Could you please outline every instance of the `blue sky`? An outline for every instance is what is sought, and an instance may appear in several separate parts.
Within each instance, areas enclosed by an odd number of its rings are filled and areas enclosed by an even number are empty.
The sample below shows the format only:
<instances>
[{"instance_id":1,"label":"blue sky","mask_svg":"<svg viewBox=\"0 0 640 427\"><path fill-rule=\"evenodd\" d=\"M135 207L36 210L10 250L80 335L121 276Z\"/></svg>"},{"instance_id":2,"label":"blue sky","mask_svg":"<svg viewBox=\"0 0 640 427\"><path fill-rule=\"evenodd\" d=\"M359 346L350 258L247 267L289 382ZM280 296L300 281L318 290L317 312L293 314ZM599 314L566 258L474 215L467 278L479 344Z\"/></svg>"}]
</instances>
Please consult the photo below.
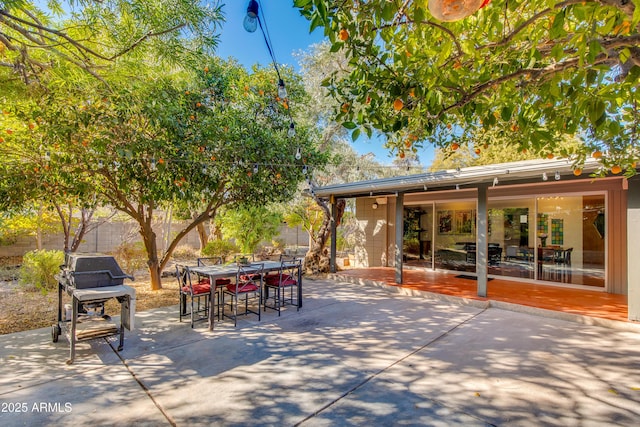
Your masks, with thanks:
<instances>
[{"instance_id":1,"label":"blue sky","mask_svg":"<svg viewBox=\"0 0 640 427\"><path fill-rule=\"evenodd\" d=\"M322 41L324 37L322 29L316 29L313 33L309 34L309 23L293 6L293 0L260 0L261 8L270 37L274 54L279 64L291 65L299 71L299 65L292 53L306 50L310 45ZM249 70L253 64L270 65L271 60L260 29L253 33L246 32L242 25L249 0L228 0L223 9L226 19L221 32L220 41L217 52L222 58L233 57ZM383 142L376 140L369 140L362 138L352 144L355 150L361 154L374 153L379 163L390 164L392 160L387 149L382 146ZM420 150L418 154L423 165L429 165L433 156L433 148L425 150Z\"/></svg>"}]
</instances>

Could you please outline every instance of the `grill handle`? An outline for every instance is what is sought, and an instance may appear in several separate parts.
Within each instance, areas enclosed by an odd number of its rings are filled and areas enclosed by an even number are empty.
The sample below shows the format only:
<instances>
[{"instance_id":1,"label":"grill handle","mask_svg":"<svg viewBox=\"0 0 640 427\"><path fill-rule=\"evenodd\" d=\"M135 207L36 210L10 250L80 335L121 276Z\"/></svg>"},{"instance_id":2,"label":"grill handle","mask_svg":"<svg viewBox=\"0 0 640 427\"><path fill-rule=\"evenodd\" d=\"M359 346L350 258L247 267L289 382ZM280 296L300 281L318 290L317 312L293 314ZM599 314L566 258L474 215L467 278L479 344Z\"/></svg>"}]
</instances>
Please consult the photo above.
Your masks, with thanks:
<instances>
[{"instance_id":1,"label":"grill handle","mask_svg":"<svg viewBox=\"0 0 640 427\"><path fill-rule=\"evenodd\" d=\"M107 274L109 275L111 279L125 279L127 278L131 280L135 280L133 276L131 275L126 274L122 275L113 275L113 273L109 270L92 270L94 271L90 271L78 272L76 271L70 272L73 276L87 274Z\"/></svg>"}]
</instances>

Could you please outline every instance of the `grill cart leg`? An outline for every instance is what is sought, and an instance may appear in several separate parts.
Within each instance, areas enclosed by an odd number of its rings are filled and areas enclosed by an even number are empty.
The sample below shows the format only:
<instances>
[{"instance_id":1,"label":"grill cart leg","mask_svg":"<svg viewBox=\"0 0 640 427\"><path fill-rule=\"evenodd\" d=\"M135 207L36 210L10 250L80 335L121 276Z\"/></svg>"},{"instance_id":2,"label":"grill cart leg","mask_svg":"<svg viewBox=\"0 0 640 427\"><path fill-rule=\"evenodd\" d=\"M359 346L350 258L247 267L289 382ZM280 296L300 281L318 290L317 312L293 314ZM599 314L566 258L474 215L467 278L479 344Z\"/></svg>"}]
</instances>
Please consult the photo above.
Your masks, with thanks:
<instances>
[{"instance_id":1,"label":"grill cart leg","mask_svg":"<svg viewBox=\"0 0 640 427\"><path fill-rule=\"evenodd\" d=\"M70 365L74 362L75 353L76 335L76 326L78 314L78 309L79 301L74 296L73 301L72 308L71 329L69 338L70 344L70 356L66 363Z\"/></svg>"}]
</instances>

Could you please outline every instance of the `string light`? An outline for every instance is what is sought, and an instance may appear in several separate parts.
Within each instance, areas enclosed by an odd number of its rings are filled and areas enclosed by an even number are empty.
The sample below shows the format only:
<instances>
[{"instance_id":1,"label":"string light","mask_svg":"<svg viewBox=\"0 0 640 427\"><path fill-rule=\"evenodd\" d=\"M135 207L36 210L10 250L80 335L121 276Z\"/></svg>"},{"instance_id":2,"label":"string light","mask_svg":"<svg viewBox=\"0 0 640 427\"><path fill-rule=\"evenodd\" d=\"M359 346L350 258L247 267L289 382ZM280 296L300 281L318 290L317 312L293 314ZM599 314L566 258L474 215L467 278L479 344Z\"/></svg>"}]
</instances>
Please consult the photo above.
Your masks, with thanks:
<instances>
[{"instance_id":1,"label":"string light","mask_svg":"<svg viewBox=\"0 0 640 427\"><path fill-rule=\"evenodd\" d=\"M150 168L153 172L154 171L157 169L156 164L156 163L155 159L152 159L150 164Z\"/></svg>"},{"instance_id":2,"label":"string light","mask_svg":"<svg viewBox=\"0 0 640 427\"><path fill-rule=\"evenodd\" d=\"M296 151L296 152L295 156L296 160L300 160L301 158L301 149L299 146Z\"/></svg>"},{"instance_id":3,"label":"string light","mask_svg":"<svg viewBox=\"0 0 640 427\"><path fill-rule=\"evenodd\" d=\"M260 11L259 2L255 0L250 0L247 7L247 12L243 24L245 30L251 33L255 32L258 26L259 26L272 61L278 80L277 94L280 99L286 102L288 95L285 83L279 71L278 64L272 46L268 29L265 22L260 17ZM286 110L290 120L290 125L288 131L288 135L291 137L295 136L295 128L291 114L291 110L287 105ZM262 13L263 17L264 19L264 13Z\"/></svg>"},{"instance_id":4,"label":"string light","mask_svg":"<svg viewBox=\"0 0 640 427\"><path fill-rule=\"evenodd\" d=\"M259 167L257 163L255 163L253 167L253 173L256 174L258 173L259 169Z\"/></svg>"},{"instance_id":5,"label":"string light","mask_svg":"<svg viewBox=\"0 0 640 427\"><path fill-rule=\"evenodd\" d=\"M556 170L555 175L554 177L556 181L560 180L561 178L560 172L558 170L557 172Z\"/></svg>"},{"instance_id":6,"label":"string light","mask_svg":"<svg viewBox=\"0 0 640 427\"><path fill-rule=\"evenodd\" d=\"M542 175L542 179L543 181L547 181L548 179L548 177L545 171Z\"/></svg>"},{"instance_id":7,"label":"string light","mask_svg":"<svg viewBox=\"0 0 640 427\"><path fill-rule=\"evenodd\" d=\"M283 100L287 98L288 96L284 81L280 77L278 84L278 96Z\"/></svg>"},{"instance_id":8,"label":"string light","mask_svg":"<svg viewBox=\"0 0 640 427\"><path fill-rule=\"evenodd\" d=\"M498 177L494 177L493 182L493 187L497 186L499 182Z\"/></svg>"}]
</instances>

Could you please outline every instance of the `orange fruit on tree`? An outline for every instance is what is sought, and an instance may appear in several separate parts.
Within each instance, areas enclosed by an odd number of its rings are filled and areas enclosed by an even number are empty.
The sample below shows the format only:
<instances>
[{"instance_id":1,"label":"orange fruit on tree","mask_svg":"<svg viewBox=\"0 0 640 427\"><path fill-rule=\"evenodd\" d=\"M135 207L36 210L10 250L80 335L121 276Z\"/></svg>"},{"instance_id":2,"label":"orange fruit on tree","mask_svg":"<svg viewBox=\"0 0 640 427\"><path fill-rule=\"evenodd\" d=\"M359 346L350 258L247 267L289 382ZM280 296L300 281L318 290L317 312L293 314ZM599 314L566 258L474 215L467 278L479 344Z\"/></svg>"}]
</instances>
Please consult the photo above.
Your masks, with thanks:
<instances>
[{"instance_id":1,"label":"orange fruit on tree","mask_svg":"<svg viewBox=\"0 0 640 427\"><path fill-rule=\"evenodd\" d=\"M209 69L209 67L207 66L204 67L204 72L207 73L208 73Z\"/></svg>"},{"instance_id":2,"label":"orange fruit on tree","mask_svg":"<svg viewBox=\"0 0 640 427\"><path fill-rule=\"evenodd\" d=\"M343 28L339 32L339 37L341 41L345 41L349 38L349 34L347 30Z\"/></svg>"},{"instance_id":3,"label":"orange fruit on tree","mask_svg":"<svg viewBox=\"0 0 640 427\"><path fill-rule=\"evenodd\" d=\"M602 156L602 152L598 150L597 150L593 152L592 157L595 158L601 158Z\"/></svg>"},{"instance_id":4,"label":"orange fruit on tree","mask_svg":"<svg viewBox=\"0 0 640 427\"><path fill-rule=\"evenodd\" d=\"M614 174L619 174L622 170L621 166L617 165L615 165L611 168L611 172Z\"/></svg>"},{"instance_id":5,"label":"orange fruit on tree","mask_svg":"<svg viewBox=\"0 0 640 427\"><path fill-rule=\"evenodd\" d=\"M281 178L281 174L280 173L276 173L276 178L279 179Z\"/></svg>"},{"instance_id":6,"label":"orange fruit on tree","mask_svg":"<svg viewBox=\"0 0 640 427\"><path fill-rule=\"evenodd\" d=\"M631 165L631 167L635 169L637 165L637 163L635 160Z\"/></svg>"},{"instance_id":7,"label":"orange fruit on tree","mask_svg":"<svg viewBox=\"0 0 640 427\"><path fill-rule=\"evenodd\" d=\"M546 157L548 158L546 159L553 159L555 157L553 153L548 153Z\"/></svg>"},{"instance_id":8,"label":"orange fruit on tree","mask_svg":"<svg viewBox=\"0 0 640 427\"><path fill-rule=\"evenodd\" d=\"M453 143L451 144L451 148L453 151L457 151L459 149L460 145L457 143Z\"/></svg>"},{"instance_id":9,"label":"orange fruit on tree","mask_svg":"<svg viewBox=\"0 0 640 427\"><path fill-rule=\"evenodd\" d=\"M341 107L341 111L345 113L348 112L349 107L349 103L343 103Z\"/></svg>"},{"instance_id":10,"label":"orange fruit on tree","mask_svg":"<svg viewBox=\"0 0 640 427\"><path fill-rule=\"evenodd\" d=\"M408 140L405 140L405 146L406 148L410 148L412 144L412 141L410 139L406 139Z\"/></svg>"},{"instance_id":11,"label":"orange fruit on tree","mask_svg":"<svg viewBox=\"0 0 640 427\"><path fill-rule=\"evenodd\" d=\"M29 129L33 130L33 128L34 130L36 126L35 123L31 122L28 125Z\"/></svg>"},{"instance_id":12,"label":"orange fruit on tree","mask_svg":"<svg viewBox=\"0 0 640 427\"><path fill-rule=\"evenodd\" d=\"M580 176L582 173L582 169L580 168L576 168L575 170L574 168L573 174L576 176Z\"/></svg>"},{"instance_id":13,"label":"orange fruit on tree","mask_svg":"<svg viewBox=\"0 0 640 427\"><path fill-rule=\"evenodd\" d=\"M190 115L190 119L193 120L195 120L195 116L194 115Z\"/></svg>"},{"instance_id":14,"label":"orange fruit on tree","mask_svg":"<svg viewBox=\"0 0 640 427\"><path fill-rule=\"evenodd\" d=\"M479 155L481 152L480 148L476 148L474 151L476 155L477 154Z\"/></svg>"},{"instance_id":15,"label":"orange fruit on tree","mask_svg":"<svg viewBox=\"0 0 640 427\"><path fill-rule=\"evenodd\" d=\"M400 151L399 154L399 158L404 159L405 157L405 153L404 151Z\"/></svg>"},{"instance_id":16,"label":"orange fruit on tree","mask_svg":"<svg viewBox=\"0 0 640 427\"><path fill-rule=\"evenodd\" d=\"M196 105L196 107L200 107L203 105L199 102L197 102Z\"/></svg>"},{"instance_id":17,"label":"orange fruit on tree","mask_svg":"<svg viewBox=\"0 0 640 427\"><path fill-rule=\"evenodd\" d=\"M4 138L0 137L0 143L3 143L5 141Z\"/></svg>"},{"instance_id":18,"label":"orange fruit on tree","mask_svg":"<svg viewBox=\"0 0 640 427\"><path fill-rule=\"evenodd\" d=\"M403 101L399 98L395 100L393 104L393 108L397 111L399 111L403 109L404 105Z\"/></svg>"},{"instance_id":19,"label":"orange fruit on tree","mask_svg":"<svg viewBox=\"0 0 640 427\"><path fill-rule=\"evenodd\" d=\"M13 131L12 129L6 129L6 133L10 135L14 132Z\"/></svg>"}]
</instances>

